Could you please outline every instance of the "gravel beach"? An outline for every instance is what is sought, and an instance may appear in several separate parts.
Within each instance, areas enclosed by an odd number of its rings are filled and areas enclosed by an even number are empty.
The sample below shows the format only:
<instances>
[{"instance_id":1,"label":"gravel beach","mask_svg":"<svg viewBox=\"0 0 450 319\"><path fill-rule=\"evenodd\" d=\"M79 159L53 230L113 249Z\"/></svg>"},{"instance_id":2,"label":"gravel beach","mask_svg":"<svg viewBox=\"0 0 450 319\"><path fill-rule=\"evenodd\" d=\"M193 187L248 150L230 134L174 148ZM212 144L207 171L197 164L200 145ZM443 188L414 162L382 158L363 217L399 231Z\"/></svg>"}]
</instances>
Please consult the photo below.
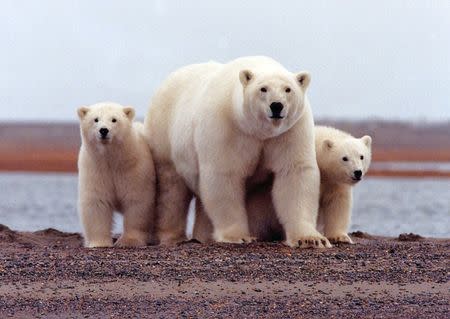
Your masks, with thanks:
<instances>
[{"instance_id":1,"label":"gravel beach","mask_svg":"<svg viewBox=\"0 0 450 319\"><path fill-rule=\"evenodd\" d=\"M293 249L278 243L256 243L245 245L218 244L208 245L190 242L171 247L151 246L139 249L83 249L81 235L74 233L64 233L51 229L34 232L16 232L0 224L0 317L33 318L133 318L137 317L168 318L243 317L302 318L448 318L450 310L450 239L430 239L406 233L396 238L375 237L361 232L352 233L356 245L341 245L328 250Z\"/></svg>"}]
</instances>

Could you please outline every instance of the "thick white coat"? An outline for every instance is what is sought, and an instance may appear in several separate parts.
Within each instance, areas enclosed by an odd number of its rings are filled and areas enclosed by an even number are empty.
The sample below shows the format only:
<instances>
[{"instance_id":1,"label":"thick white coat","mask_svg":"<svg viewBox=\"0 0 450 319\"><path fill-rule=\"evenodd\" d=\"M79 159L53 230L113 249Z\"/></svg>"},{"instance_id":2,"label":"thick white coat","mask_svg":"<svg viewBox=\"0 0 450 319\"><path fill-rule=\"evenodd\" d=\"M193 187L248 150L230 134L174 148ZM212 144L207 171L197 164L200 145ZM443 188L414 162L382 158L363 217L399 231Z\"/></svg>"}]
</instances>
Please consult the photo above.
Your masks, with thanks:
<instances>
[{"instance_id":1,"label":"thick white coat","mask_svg":"<svg viewBox=\"0 0 450 319\"><path fill-rule=\"evenodd\" d=\"M356 138L345 132L330 127L316 126L315 132L317 159L321 176L320 196L318 220L318 229L332 242L341 242L352 243L351 238L347 234L351 219L352 195L352 187L359 181L355 176L355 171L361 171L361 180L367 172L371 161L371 138L367 135L361 138ZM277 218L270 194L273 182L269 179L252 189L248 189L246 205L248 214L250 231L251 235L262 241L284 238L285 234ZM196 205L196 216L193 237L203 242L211 241L212 235L212 226L201 205Z\"/></svg>"},{"instance_id":2,"label":"thick white coat","mask_svg":"<svg viewBox=\"0 0 450 319\"><path fill-rule=\"evenodd\" d=\"M79 154L78 164L79 176L79 197L78 204L80 217L84 232L85 247L111 247L113 243L111 235L114 211L124 214L124 231L115 245L124 247L137 246L145 246L148 242L154 217L155 175L152 157L146 140L143 133L143 125L139 123L133 123L134 109L109 102L105 102L86 107L82 107L78 109L82 142ZM100 133L101 128L108 129L108 136L103 140Z\"/></svg>"},{"instance_id":3,"label":"thick white coat","mask_svg":"<svg viewBox=\"0 0 450 319\"><path fill-rule=\"evenodd\" d=\"M185 239L186 216L188 205L194 193L200 199L213 225L213 237L215 241L239 243L251 241L245 206L245 190L248 185L253 185L273 174L274 178L273 197L276 213L286 233L286 244L296 246L309 240L318 244L314 247L330 246L328 242L316 229L320 178L314 151L314 134L312 113L305 93L311 78L304 71L294 75L277 62L267 57L245 57L223 64L213 62L187 66L171 74L155 94L145 121L145 128L155 162L158 183L157 198L158 235L161 243L178 242ZM271 118L275 116L270 107L273 102L283 103L283 108L277 119Z\"/></svg>"}]
</instances>

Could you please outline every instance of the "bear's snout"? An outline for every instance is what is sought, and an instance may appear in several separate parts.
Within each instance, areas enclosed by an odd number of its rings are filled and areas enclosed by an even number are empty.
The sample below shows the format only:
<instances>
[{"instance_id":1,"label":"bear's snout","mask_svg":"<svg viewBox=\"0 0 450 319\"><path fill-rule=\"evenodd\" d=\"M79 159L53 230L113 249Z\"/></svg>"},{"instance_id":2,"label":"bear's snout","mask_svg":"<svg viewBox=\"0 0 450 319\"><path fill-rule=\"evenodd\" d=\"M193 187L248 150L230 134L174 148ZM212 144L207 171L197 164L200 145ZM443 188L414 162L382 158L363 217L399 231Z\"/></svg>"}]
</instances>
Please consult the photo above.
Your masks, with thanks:
<instances>
[{"instance_id":1,"label":"bear's snout","mask_svg":"<svg viewBox=\"0 0 450 319\"><path fill-rule=\"evenodd\" d=\"M282 103L278 102L274 102L270 104L270 107L272 114L271 118L277 119L281 119L284 117L282 116L281 115L281 111L282 111L284 107Z\"/></svg>"},{"instance_id":2,"label":"bear's snout","mask_svg":"<svg viewBox=\"0 0 450 319\"><path fill-rule=\"evenodd\" d=\"M110 131L106 128L101 128L99 131L99 132L101 135L102 139L105 139L107 136L109 132Z\"/></svg>"},{"instance_id":3,"label":"bear's snout","mask_svg":"<svg viewBox=\"0 0 450 319\"><path fill-rule=\"evenodd\" d=\"M360 170L355 170L354 173L354 179L357 180L361 180L362 175L362 171Z\"/></svg>"}]
</instances>

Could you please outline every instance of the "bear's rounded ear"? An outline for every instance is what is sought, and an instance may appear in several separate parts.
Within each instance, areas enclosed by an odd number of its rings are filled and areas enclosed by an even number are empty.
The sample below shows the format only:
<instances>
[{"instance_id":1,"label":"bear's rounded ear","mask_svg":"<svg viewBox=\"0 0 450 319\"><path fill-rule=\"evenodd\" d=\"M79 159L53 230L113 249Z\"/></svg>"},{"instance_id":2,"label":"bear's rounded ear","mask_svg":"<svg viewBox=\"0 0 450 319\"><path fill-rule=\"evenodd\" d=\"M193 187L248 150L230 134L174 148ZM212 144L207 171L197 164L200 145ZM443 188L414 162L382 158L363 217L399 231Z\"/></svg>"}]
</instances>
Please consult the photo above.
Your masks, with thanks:
<instances>
[{"instance_id":1,"label":"bear's rounded ear","mask_svg":"<svg viewBox=\"0 0 450 319\"><path fill-rule=\"evenodd\" d=\"M324 140L323 144L325 148L330 149L332 148L334 144L333 143L332 141L327 139L328 140Z\"/></svg>"},{"instance_id":2,"label":"bear's rounded ear","mask_svg":"<svg viewBox=\"0 0 450 319\"><path fill-rule=\"evenodd\" d=\"M124 106L123 110L125 114L131 122L134 119L135 115L135 111L133 107L129 106L125 107Z\"/></svg>"},{"instance_id":3,"label":"bear's rounded ear","mask_svg":"<svg viewBox=\"0 0 450 319\"><path fill-rule=\"evenodd\" d=\"M370 136L366 135L361 138L361 139L365 145L369 148L371 147L372 142L372 138Z\"/></svg>"},{"instance_id":4,"label":"bear's rounded ear","mask_svg":"<svg viewBox=\"0 0 450 319\"><path fill-rule=\"evenodd\" d=\"M89 110L89 108L85 106L80 106L82 107L79 107L77 111L79 119L81 120L82 119L85 117Z\"/></svg>"},{"instance_id":5,"label":"bear's rounded ear","mask_svg":"<svg viewBox=\"0 0 450 319\"><path fill-rule=\"evenodd\" d=\"M239 74L240 82L242 83L243 87L246 87L250 82L253 78L254 77L253 73L249 70L241 70Z\"/></svg>"},{"instance_id":6,"label":"bear's rounded ear","mask_svg":"<svg viewBox=\"0 0 450 319\"><path fill-rule=\"evenodd\" d=\"M303 90L306 90L309 85L311 78L310 74L308 72L304 71L300 72L296 75L296 77L297 81L301 88L302 86Z\"/></svg>"}]
</instances>

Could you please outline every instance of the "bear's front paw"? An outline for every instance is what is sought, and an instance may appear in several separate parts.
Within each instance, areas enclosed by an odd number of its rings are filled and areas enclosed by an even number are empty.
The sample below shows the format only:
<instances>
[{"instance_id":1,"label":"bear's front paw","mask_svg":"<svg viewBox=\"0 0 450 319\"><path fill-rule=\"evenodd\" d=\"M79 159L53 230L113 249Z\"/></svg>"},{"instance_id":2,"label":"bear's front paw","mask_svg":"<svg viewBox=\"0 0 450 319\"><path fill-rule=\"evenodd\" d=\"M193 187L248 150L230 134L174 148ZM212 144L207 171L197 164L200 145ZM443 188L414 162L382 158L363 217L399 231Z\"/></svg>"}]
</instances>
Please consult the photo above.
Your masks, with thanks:
<instances>
[{"instance_id":1,"label":"bear's front paw","mask_svg":"<svg viewBox=\"0 0 450 319\"><path fill-rule=\"evenodd\" d=\"M113 247L113 244L112 239L104 239L102 240L91 240L85 243L85 247L88 248L104 248Z\"/></svg>"},{"instance_id":2,"label":"bear's front paw","mask_svg":"<svg viewBox=\"0 0 450 319\"><path fill-rule=\"evenodd\" d=\"M301 237L294 239L286 240L284 243L288 246L292 247L307 248L331 248L332 246L329 241L328 239L323 236L319 235L313 235L311 236L307 236Z\"/></svg>"},{"instance_id":3,"label":"bear's front paw","mask_svg":"<svg viewBox=\"0 0 450 319\"><path fill-rule=\"evenodd\" d=\"M331 243L341 243L354 244L354 243L350 237L345 233L341 234L328 236L327 237Z\"/></svg>"},{"instance_id":4,"label":"bear's front paw","mask_svg":"<svg viewBox=\"0 0 450 319\"><path fill-rule=\"evenodd\" d=\"M115 244L116 247L126 248L129 247L143 247L147 245L147 241L145 238L141 238L124 236L122 235L117 241Z\"/></svg>"}]
</instances>

